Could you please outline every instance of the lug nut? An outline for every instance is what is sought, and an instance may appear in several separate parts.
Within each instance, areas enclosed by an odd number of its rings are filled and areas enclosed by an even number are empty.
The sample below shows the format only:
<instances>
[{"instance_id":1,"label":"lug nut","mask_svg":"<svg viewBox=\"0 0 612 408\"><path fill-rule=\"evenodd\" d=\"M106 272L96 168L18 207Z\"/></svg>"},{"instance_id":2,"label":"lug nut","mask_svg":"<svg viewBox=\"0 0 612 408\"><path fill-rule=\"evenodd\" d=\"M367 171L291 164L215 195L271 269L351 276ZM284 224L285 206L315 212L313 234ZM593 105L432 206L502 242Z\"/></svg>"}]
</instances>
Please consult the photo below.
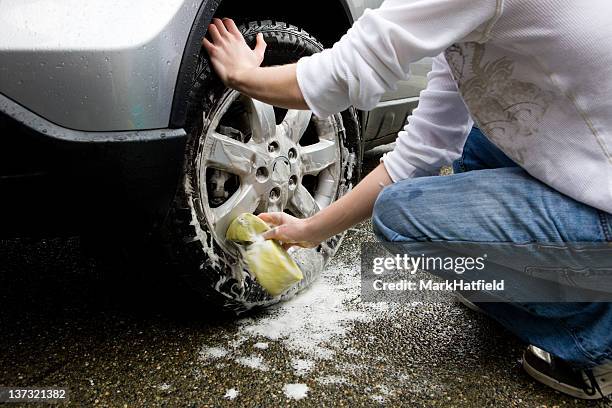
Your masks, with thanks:
<instances>
[{"instance_id":1,"label":"lug nut","mask_svg":"<svg viewBox=\"0 0 612 408\"><path fill-rule=\"evenodd\" d=\"M297 151L293 148L291 148L288 152L288 158L291 160L295 160L297 157Z\"/></svg>"},{"instance_id":2,"label":"lug nut","mask_svg":"<svg viewBox=\"0 0 612 408\"><path fill-rule=\"evenodd\" d=\"M273 201L275 201L279 199L280 197L280 189L278 188L274 188L270 193L270 199Z\"/></svg>"},{"instance_id":3,"label":"lug nut","mask_svg":"<svg viewBox=\"0 0 612 408\"><path fill-rule=\"evenodd\" d=\"M277 142L271 142L268 147L268 149L269 153L273 153L278 151L279 150L279 146Z\"/></svg>"},{"instance_id":4,"label":"lug nut","mask_svg":"<svg viewBox=\"0 0 612 408\"><path fill-rule=\"evenodd\" d=\"M269 172L267 168L265 167L261 167L257 169L256 173L256 177L259 182L264 182L268 179L269 175Z\"/></svg>"},{"instance_id":5,"label":"lug nut","mask_svg":"<svg viewBox=\"0 0 612 408\"><path fill-rule=\"evenodd\" d=\"M297 176L295 175L294 175L290 177L289 182L289 187L292 191L297 186L298 180Z\"/></svg>"}]
</instances>

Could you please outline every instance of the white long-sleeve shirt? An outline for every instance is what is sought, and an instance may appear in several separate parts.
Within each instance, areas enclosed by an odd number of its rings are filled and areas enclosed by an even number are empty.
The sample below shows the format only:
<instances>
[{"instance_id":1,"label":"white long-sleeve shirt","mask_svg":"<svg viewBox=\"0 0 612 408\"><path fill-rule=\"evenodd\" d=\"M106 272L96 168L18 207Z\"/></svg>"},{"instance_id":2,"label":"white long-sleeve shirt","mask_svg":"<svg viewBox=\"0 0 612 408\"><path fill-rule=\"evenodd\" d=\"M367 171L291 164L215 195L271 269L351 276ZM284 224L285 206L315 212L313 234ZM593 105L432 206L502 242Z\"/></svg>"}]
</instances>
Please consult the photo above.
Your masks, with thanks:
<instances>
[{"instance_id":1,"label":"white long-sleeve shirt","mask_svg":"<svg viewBox=\"0 0 612 408\"><path fill-rule=\"evenodd\" d=\"M307 103L316 115L322 117L341 111L352 105L365 110L374 108L383 93L393 90L397 82L409 78L409 64L427 56L436 57L426 90L421 93L420 102L404 131L400 132L396 149L384 159L385 167L394 181L431 174L460 155L473 119L489 139L533 176L570 197L612 214L612 2L605 0L578 2L573 0L388 0L378 10L368 10L333 48L300 60L297 67L298 82Z\"/></svg>"}]
</instances>

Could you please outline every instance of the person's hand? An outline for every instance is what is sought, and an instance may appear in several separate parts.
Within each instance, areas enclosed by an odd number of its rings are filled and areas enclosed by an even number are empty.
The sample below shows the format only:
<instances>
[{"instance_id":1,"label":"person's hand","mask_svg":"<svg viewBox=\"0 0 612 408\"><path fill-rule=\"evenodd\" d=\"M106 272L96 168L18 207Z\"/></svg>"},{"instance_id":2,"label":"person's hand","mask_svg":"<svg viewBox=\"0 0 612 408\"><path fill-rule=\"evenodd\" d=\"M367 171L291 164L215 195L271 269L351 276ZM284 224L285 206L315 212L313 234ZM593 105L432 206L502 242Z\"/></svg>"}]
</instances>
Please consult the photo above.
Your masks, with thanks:
<instances>
[{"instance_id":1,"label":"person's hand","mask_svg":"<svg viewBox=\"0 0 612 408\"><path fill-rule=\"evenodd\" d=\"M318 236L312 232L309 223L311 219L300 219L292 216L286 213L278 212L273 213L264 213L259 215L260 218L271 226L271 230L263 234L263 238L268 240L273 239L281 242L284 249L288 249L293 246L299 246L305 248L314 248L327 238Z\"/></svg>"},{"instance_id":2,"label":"person's hand","mask_svg":"<svg viewBox=\"0 0 612 408\"><path fill-rule=\"evenodd\" d=\"M237 27L233 20L227 18L221 19L215 18L209 26L208 32L212 42L205 38L202 40L202 44L209 54L215 71L226 86L235 89L241 75L249 75L249 72L258 67L262 64L266 47L263 36L260 32L257 36L255 49L251 49L247 44L242 34Z\"/></svg>"}]
</instances>

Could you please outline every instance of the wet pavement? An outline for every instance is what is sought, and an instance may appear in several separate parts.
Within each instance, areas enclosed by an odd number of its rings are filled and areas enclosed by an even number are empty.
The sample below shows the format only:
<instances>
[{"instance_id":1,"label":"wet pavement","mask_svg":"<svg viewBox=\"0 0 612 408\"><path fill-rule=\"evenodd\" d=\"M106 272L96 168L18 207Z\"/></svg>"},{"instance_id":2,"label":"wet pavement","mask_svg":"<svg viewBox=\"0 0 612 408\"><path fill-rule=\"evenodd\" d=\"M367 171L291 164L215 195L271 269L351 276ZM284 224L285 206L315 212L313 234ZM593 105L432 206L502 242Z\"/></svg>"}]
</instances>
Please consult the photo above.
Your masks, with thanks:
<instances>
[{"instance_id":1,"label":"wet pavement","mask_svg":"<svg viewBox=\"0 0 612 408\"><path fill-rule=\"evenodd\" d=\"M339 253L318 282L295 299L265 312L238 318L223 316L185 297L183 292L152 272L144 278L133 278L101 268L83 254L79 238L0 241L0 386L68 386L73 406L287 406L408 406L413 407L612 406L611 401L589 404L565 397L531 381L521 370L520 359L524 345L495 323L457 304L364 304L359 301L358 251L360 242L375 240L367 223L350 231ZM376 165L381 149L368 154L367 167Z\"/></svg>"}]
</instances>

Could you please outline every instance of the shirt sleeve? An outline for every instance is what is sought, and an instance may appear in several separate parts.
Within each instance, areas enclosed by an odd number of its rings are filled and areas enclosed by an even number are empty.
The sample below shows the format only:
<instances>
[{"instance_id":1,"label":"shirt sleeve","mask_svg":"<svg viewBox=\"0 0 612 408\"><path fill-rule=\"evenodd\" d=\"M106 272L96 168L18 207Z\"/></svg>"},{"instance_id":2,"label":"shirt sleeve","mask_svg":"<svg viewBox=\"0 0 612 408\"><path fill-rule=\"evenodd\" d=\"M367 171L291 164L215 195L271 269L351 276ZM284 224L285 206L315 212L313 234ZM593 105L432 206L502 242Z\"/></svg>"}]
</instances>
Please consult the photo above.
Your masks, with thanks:
<instances>
[{"instance_id":1,"label":"shirt sleeve","mask_svg":"<svg viewBox=\"0 0 612 408\"><path fill-rule=\"evenodd\" d=\"M432 71L428 75L428 83L426 89L421 92L418 106L409 118L404 130L399 133L395 149L381 159L387 171L394 182L413 177L427 176L437 174L442 166L448 165L460 157L465 142L473 125L469 112L453 78L450 69L443 54L433 59Z\"/></svg>"},{"instance_id":2,"label":"shirt sleeve","mask_svg":"<svg viewBox=\"0 0 612 408\"><path fill-rule=\"evenodd\" d=\"M322 52L299 60L297 66L297 76L298 84L307 104L317 117L326 117L344 110L352 105L359 109L370 110L374 108L384 93L395 89L398 81L407 79L409 75L409 65L425 57L434 57L454 43L464 41L485 41L494 23L501 13L502 0L387 0L377 10L368 10L333 47Z\"/></svg>"}]
</instances>

